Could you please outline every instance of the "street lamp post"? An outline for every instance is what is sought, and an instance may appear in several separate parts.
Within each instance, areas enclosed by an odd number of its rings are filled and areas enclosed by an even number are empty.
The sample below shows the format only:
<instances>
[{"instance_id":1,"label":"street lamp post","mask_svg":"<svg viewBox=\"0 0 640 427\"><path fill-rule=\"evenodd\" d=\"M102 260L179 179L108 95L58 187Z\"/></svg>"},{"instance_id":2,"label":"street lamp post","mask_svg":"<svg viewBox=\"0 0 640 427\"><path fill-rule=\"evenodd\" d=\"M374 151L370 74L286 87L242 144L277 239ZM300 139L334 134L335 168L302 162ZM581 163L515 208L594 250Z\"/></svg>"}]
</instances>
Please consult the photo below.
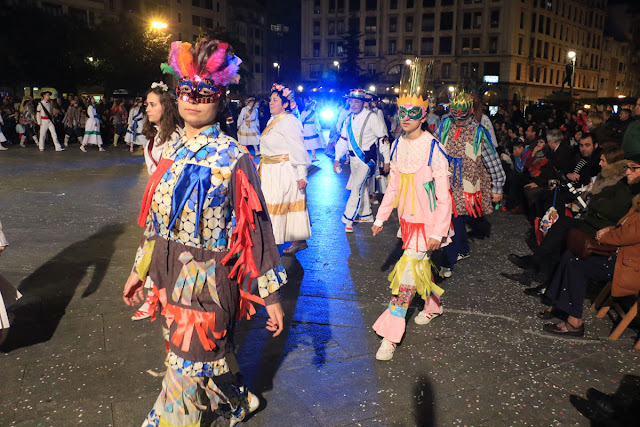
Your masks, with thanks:
<instances>
[{"instance_id":1,"label":"street lamp post","mask_svg":"<svg viewBox=\"0 0 640 427\"><path fill-rule=\"evenodd\" d=\"M274 62L273 65L274 68L277 68L277 77L279 81L280 79L280 64L278 62Z\"/></svg>"},{"instance_id":2,"label":"street lamp post","mask_svg":"<svg viewBox=\"0 0 640 427\"><path fill-rule=\"evenodd\" d=\"M335 60L334 62L333 60L333 64L337 69L338 76L339 78L340 69L340 65L339 61Z\"/></svg>"},{"instance_id":3,"label":"street lamp post","mask_svg":"<svg viewBox=\"0 0 640 427\"><path fill-rule=\"evenodd\" d=\"M573 99L573 91L574 81L576 77L575 74L576 56L576 52L574 51L569 51L568 54L567 54L572 66L571 69L570 91L570 98Z\"/></svg>"}]
</instances>

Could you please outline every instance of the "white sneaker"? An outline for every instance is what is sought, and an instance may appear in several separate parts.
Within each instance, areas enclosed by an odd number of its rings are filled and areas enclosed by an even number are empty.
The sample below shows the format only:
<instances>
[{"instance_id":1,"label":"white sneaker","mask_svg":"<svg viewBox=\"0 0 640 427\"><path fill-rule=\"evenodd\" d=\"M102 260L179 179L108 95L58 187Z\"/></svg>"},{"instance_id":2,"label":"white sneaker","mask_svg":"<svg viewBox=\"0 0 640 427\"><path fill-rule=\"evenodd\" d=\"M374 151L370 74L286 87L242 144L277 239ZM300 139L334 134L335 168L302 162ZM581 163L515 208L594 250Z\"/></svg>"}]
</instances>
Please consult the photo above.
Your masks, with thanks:
<instances>
[{"instance_id":1,"label":"white sneaker","mask_svg":"<svg viewBox=\"0 0 640 427\"><path fill-rule=\"evenodd\" d=\"M467 254L458 254L457 259L457 261L463 260L468 258L470 257L470 253L465 253Z\"/></svg>"},{"instance_id":2,"label":"white sneaker","mask_svg":"<svg viewBox=\"0 0 640 427\"><path fill-rule=\"evenodd\" d=\"M245 419L248 414L255 412L259 408L260 404L259 398L251 392L247 391L248 407L248 413L240 416L233 414L230 420L230 427L234 426Z\"/></svg>"},{"instance_id":3,"label":"white sneaker","mask_svg":"<svg viewBox=\"0 0 640 427\"><path fill-rule=\"evenodd\" d=\"M373 223L374 221L373 217L374 216L370 215L365 218L359 217L353 220L355 221L352 222L357 223Z\"/></svg>"},{"instance_id":4,"label":"white sneaker","mask_svg":"<svg viewBox=\"0 0 640 427\"><path fill-rule=\"evenodd\" d=\"M82 145L79 147L81 151L86 152L87 152L87 151L84 145Z\"/></svg>"},{"instance_id":5,"label":"white sneaker","mask_svg":"<svg viewBox=\"0 0 640 427\"><path fill-rule=\"evenodd\" d=\"M385 338L381 340L381 344L376 354L376 360L387 361L392 359L396 348L396 344L395 344Z\"/></svg>"},{"instance_id":6,"label":"white sneaker","mask_svg":"<svg viewBox=\"0 0 640 427\"><path fill-rule=\"evenodd\" d=\"M443 314L443 309L441 306L441 313L426 313L422 311L414 318L414 322L419 325L426 325L430 323L434 318L438 317Z\"/></svg>"},{"instance_id":7,"label":"white sneaker","mask_svg":"<svg viewBox=\"0 0 640 427\"><path fill-rule=\"evenodd\" d=\"M65 151L65 148L59 147L60 148L56 148L55 151L58 152Z\"/></svg>"},{"instance_id":8,"label":"white sneaker","mask_svg":"<svg viewBox=\"0 0 640 427\"><path fill-rule=\"evenodd\" d=\"M345 228L345 232L348 233L353 233L354 231L353 225L346 225Z\"/></svg>"},{"instance_id":9,"label":"white sneaker","mask_svg":"<svg viewBox=\"0 0 640 427\"><path fill-rule=\"evenodd\" d=\"M3 146L0 144L0 151L4 151L8 150L8 148Z\"/></svg>"},{"instance_id":10,"label":"white sneaker","mask_svg":"<svg viewBox=\"0 0 640 427\"><path fill-rule=\"evenodd\" d=\"M445 278L449 278L452 276L452 272L451 268L445 267L441 267L440 270L440 274Z\"/></svg>"}]
</instances>

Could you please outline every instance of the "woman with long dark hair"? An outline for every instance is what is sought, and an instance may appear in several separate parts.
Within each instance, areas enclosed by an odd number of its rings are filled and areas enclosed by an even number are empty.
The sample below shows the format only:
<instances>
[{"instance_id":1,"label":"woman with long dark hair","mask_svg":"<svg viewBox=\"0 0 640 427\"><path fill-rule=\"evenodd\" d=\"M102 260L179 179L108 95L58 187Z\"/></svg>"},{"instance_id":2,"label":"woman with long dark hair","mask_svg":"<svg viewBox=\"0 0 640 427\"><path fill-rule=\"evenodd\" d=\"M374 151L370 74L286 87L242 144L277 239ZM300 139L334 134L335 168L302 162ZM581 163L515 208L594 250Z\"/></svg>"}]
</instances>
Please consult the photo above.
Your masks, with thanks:
<instances>
[{"instance_id":1,"label":"woman with long dark hair","mask_svg":"<svg viewBox=\"0 0 640 427\"><path fill-rule=\"evenodd\" d=\"M245 388L231 370L224 355L233 350L233 333L236 320L255 314L252 302L265 305L269 318L265 327L277 336L282 332L284 315L279 299L279 287L286 282L286 274L281 264L260 184L250 156L236 141L220 131L216 116L223 108L227 84L237 82L240 61L228 44L207 38L195 44L172 42L168 63L162 67L178 76L178 110L185 123L184 135L174 144L167 147L146 189L139 221L146 229L132 272L124 287L123 300L131 306L141 300L143 282L148 274L153 280L155 298L151 306L161 303L169 330L169 347L166 362L167 369L160 394L143 426L171 425L190 426L200 425L204 411L211 410L220 418L214 425L235 425L259 407L259 399ZM257 287L250 286L250 279L257 279ZM250 294L252 287L258 295Z\"/></svg>"},{"instance_id":2,"label":"woman with long dark hair","mask_svg":"<svg viewBox=\"0 0 640 427\"><path fill-rule=\"evenodd\" d=\"M143 127L142 132L148 142L144 150L145 162L150 176L154 173L161 160L163 151L167 147L171 147L182 137L184 123L178 112L175 98L168 90L168 86L162 82L153 83L146 96L146 107L147 119ZM148 276L144 286L149 290L147 298L143 304L132 316L132 320L141 320L151 317L153 314L150 309L152 301L155 297L153 290L153 283Z\"/></svg>"}]
</instances>

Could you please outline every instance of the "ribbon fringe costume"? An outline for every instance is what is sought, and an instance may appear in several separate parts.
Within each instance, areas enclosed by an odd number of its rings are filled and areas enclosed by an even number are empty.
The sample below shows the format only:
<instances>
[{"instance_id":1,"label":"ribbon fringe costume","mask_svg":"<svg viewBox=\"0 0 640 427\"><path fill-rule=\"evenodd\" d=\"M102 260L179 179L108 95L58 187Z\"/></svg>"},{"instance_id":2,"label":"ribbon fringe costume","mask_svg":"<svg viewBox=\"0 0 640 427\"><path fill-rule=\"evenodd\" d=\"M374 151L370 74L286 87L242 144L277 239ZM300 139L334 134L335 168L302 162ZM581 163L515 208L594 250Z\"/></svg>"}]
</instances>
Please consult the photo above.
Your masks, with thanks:
<instances>
[{"instance_id":1,"label":"ribbon fringe costume","mask_svg":"<svg viewBox=\"0 0 640 427\"><path fill-rule=\"evenodd\" d=\"M244 146L253 146L257 153L259 152L260 134L258 112L258 108L246 106L242 108L237 120L239 126L237 134L239 143Z\"/></svg>"},{"instance_id":2,"label":"ribbon fringe costume","mask_svg":"<svg viewBox=\"0 0 640 427\"><path fill-rule=\"evenodd\" d=\"M438 314L442 312L440 297L445 291L434 283L431 270L432 264L427 248L427 242L430 237L442 241L443 247L451 241L450 221L452 208L447 157L433 136L425 131L418 139L410 140L403 136L399 138L392 149L389 182L387 189L378 211L374 225L381 226L388 220L393 209L397 208L400 221L404 253L389 276L392 297L388 307L379 317L373 326L377 334L394 343L400 343L405 331L405 317L410 303L416 293L425 301L424 312Z\"/></svg>"},{"instance_id":3,"label":"ribbon fringe costume","mask_svg":"<svg viewBox=\"0 0 640 427\"><path fill-rule=\"evenodd\" d=\"M281 244L285 242L305 240L311 236L310 222L306 197L306 189L298 189L297 180L307 180L307 168L311 163L302 138L302 124L293 114L285 112L271 118L263 132L260 142L261 148L260 173L262 188L270 215L276 244Z\"/></svg>"},{"instance_id":4,"label":"ribbon fringe costume","mask_svg":"<svg viewBox=\"0 0 640 427\"><path fill-rule=\"evenodd\" d=\"M445 248L446 258L444 265L452 270L459 254L468 254L470 250L466 236L465 223L469 218L478 218L492 212L492 193L502 194L506 177L495 148L491 133L486 127L478 123L471 113L469 121L462 125L458 125L453 117L445 118L441 123L438 133L439 138L448 155L449 167L452 176L451 183L451 188L453 199L453 212L452 223L455 233L452 244ZM462 93L458 99L462 98L460 110L469 111L471 107L471 100L463 97L467 95ZM457 100L453 100L452 111L455 107Z\"/></svg>"},{"instance_id":5,"label":"ribbon fringe costume","mask_svg":"<svg viewBox=\"0 0 640 427\"><path fill-rule=\"evenodd\" d=\"M142 280L151 275L156 297L152 304L152 313L160 301L170 335L167 363L168 368L160 395L143 426L199 426L202 410L208 407L228 418L232 415L241 420L247 412L248 393L238 385L226 362L225 353L232 351L234 323L241 318L248 318L256 312L251 302L269 305L279 300L279 287L286 282L286 273L282 267L273 236L267 208L251 158L237 143L213 126L188 141L185 135L174 145L167 145L160 163L152 176L145 192L139 223L148 227L137 254L134 269ZM252 295L245 284L257 277L257 296Z\"/></svg>"}]
</instances>

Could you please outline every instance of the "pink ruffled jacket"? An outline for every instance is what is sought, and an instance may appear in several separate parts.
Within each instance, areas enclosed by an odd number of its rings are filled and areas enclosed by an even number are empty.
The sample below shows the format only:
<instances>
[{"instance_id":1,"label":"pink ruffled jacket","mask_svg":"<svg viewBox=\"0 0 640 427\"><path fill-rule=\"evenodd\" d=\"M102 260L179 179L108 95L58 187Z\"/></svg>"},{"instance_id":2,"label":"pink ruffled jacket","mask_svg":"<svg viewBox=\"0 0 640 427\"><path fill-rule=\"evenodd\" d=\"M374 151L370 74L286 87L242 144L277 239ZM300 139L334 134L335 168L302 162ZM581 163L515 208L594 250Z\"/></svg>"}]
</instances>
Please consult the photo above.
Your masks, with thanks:
<instances>
[{"instance_id":1,"label":"pink ruffled jacket","mask_svg":"<svg viewBox=\"0 0 640 427\"><path fill-rule=\"evenodd\" d=\"M453 234L451 227L452 201L450 190L449 165L441 146L429 132L424 132L418 139L411 140L401 136L392 155L389 181L387 189L376 216L375 225L381 226L389 217L393 209L397 207L402 231L403 249L412 249L418 251L426 251L427 241L429 237L441 240L443 246L449 243ZM428 165L431 156L431 166Z\"/></svg>"}]
</instances>

